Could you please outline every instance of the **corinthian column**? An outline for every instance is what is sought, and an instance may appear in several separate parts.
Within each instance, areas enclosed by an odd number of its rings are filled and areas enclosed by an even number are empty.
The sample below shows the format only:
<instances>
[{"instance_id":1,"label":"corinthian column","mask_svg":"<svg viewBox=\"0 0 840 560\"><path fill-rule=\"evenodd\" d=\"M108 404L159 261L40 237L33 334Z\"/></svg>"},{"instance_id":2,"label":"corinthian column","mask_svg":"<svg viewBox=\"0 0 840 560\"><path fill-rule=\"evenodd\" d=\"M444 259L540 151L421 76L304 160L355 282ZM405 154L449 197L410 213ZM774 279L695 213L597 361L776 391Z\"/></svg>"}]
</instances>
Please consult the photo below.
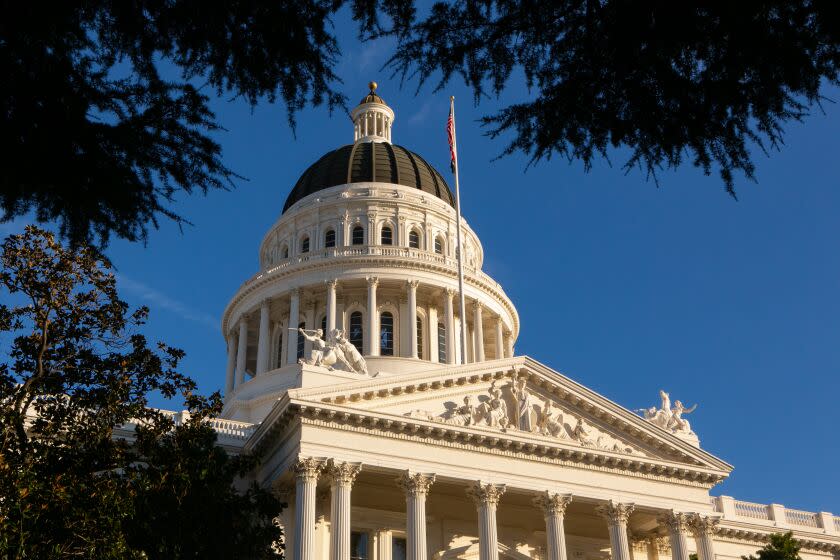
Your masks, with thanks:
<instances>
[{"instance_id":1,"label":"corinthian column","mask_svg":"<svg viewBox=\"0 0 840 560\"><path fill-rule=\"evenodd\" d=\"M715 560L714 545L714 536L718 529L719 517L705 516L696 513L691 519L690 523L691 529L695 537L697 546L699 560Z\"/></svg>"},{"instance_id":2,"label":"corinthian column","mask_svg":"<svg viewBox=\"0 0 840 560\"><path fill-rule=\"evenodd\" d=\"M457 352L456 349L456 333L454 317L453 300L455 293L455 289L447 288L444 297L444 308L446 336L446 363L455 365Z\"/></svg>"},{"instance_id":3,"label":"corinthian column","mask_svg":"<svg viewBox=\"0 0 840 560\"><path fill-rule=\"evenodd\" d=\"M543 510L546 525L547 547L547 560L567 560L567 555L564 528L564 517L566 508L572 500L571 494L562 494L547 492L533 500L534 504Z\"/></svg>"},{"instance_id":4,"label":"corinthian column","mask_svg":"<svg viewBox=\"0 0 840 560\"><path fill-rule=\"evenodd\" d=\"M479 560L498 560L498 543L496 517L496 512L499 501L506 489L505 485L492 484L488 483L484 484L479 481L467 489L468 496L475 502L478 512L479 550Z\"/></svg>"},{"instance_id":5,"label":"corinthian column","mask_svg":"<svg viewBox=\"0 0 840 560\"><path fill-rule=\"evenodd\" d=\"M297 350L299 333L298 332L300 297L300 290L296 288L291 290L290 295L290 304L287 334L287 364L298 364Z\"/></svg>"},{"instance_id":6,"label":"corinthian column","mask_svg":"<svg viewBox=\"0 0 840 560\"><path fill-rule=\"evenodd\" d=\"M330 340L331 333L336 327L336 294L337 280L333 279L326 282L327 286L326 317L326 332L323 333L323 340Z\"/></svg>"},{"instance_id":7,"label":"corinthian column","mask_svg":"<svg viewBox=\"0 0 840 560\"><path fill-rule=\"evenodd\" d=\"M361 469L361 464L357 463L341 462L330 460L327 470L331 485L331 511L330 560L350 560L351 498L352 485Z\"/></svg>"},{"instance_id":8,"label":"corinthian column","mask_svg":"<svg viewBox=\"0 0 840 560\"><path fill-rule=\"evenodd\" d=\"M292 465L292 470L295 474L296 486L295 520L293 550L293 560L314 560L315 551L316 498L315 493L318 476L324 465L322 460L311 458L301 458Z\"/></svg>"},{"instance_id":9,"label":"corinthian column","mask_svg":"<svg viewBox=\"0 0 840 560\"><path fill-rule=\"evenodd\" d=\"M483 305L476 300L474 308L474 337L475 347L474 362L482 362L485 360L483 326Z\"/></svg>"},{"instance_id":10,"label":"corinthian column","mask_svg":"<svg viewBox=\"0 0 840 560\"><path fill-rule=\"evenodd\" d=\"M425 504L429 489L435 478L434 474L411 473L407 470L397 481L399 486L405 491L406 499L406 522L407 560L428 560L426 536L426 513Z\"/></svg>"},{"instance_id":11,"label":"corinthian column","mask_svg":"<svg viewBox=\"0 0 840 560\"><path fill-rule=\"evenodd\" d=\"M239 320L239 334L236 367L236 385L237 387L245 382L245 373L247 353L247 341L248 319L247 315L243 314Z\"/></svg>"},{"instance_id":12,"label":"corinthian column","mask_svg":"<svg viewBox=\"0 0 840 560\"><path fill-rule=\"evenodd\" d=\"M687 533L690 517L688 514L671 510L670 512L660 515L658 520L668 528L671 548L672 552L671 556L672 560L689 560L687 546Z\"/></svg>"},{"instance_id":13,"label":"corinthian column","mask_svg":"<svg viewBox=\"0 0 840 560\"><path fill-rule=\"evenodd\" d=\"M611 500L607 503L596 507L595 511L607 521L609 532L612 554L612 560L631 560L630 552L627 533L627 525L630 515L634 508L634 504L628 504L618 503Z\"/></svg>"},{"instance_id":14,"label":"corinthian column","mask_svg":"<svg viewBox=\"0 0 840 560\"><path fill-rule=\"evenodd\" d=\"M234 388L236 360L236 340L232 332L227 335L227 358L226 371L225 394L226 397L230 395Z\"/></svg>"},{"instance_id":15,"label":"corinthian column","mask_svg":"<svg viewBox=\"0 0 840 560\"><path fill-rule=\"evenodd\" d=\"M409 355L406 357L414 358L418 358L417 337L417 315L416 292L419 281L415 280L407 280L408 296L408 327Z\"/></svg>"},{"instance_id":16,"label":"corinthian column","mask_svg":"<svg viewBox=\"0 0 840 560\"><path fill-rule=\"evenodd\" d=\"M260 308L260 316L257 359L256 370L256 375L260 375L268 371L270 359L269 353L270 341L269 343L270 313L270 301L267 299L262 301Z\"/></svg>"}]
</instances>

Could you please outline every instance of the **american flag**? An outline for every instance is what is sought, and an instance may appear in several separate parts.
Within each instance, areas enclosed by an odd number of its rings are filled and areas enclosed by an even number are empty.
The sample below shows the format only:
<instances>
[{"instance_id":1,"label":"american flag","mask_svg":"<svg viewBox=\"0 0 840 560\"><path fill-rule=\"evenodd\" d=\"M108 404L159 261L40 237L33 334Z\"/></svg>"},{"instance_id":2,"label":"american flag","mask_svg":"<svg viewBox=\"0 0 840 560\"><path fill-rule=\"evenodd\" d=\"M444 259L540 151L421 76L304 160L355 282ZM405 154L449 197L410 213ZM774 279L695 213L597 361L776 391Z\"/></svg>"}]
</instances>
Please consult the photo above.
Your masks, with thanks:
<instances>
[{"instance_id":1,"label":"american flag","mask_svg":"<svg viewBox=\"0 0 840 560\"><path fill-rule=\"evenodd\" d=\"M451 160L450 163L452 172L455 173L457 165L455 130L454 107L454 98L451 99L450 110L446 128L450 150L450 156Z\"/></svg>"}]
</instances>

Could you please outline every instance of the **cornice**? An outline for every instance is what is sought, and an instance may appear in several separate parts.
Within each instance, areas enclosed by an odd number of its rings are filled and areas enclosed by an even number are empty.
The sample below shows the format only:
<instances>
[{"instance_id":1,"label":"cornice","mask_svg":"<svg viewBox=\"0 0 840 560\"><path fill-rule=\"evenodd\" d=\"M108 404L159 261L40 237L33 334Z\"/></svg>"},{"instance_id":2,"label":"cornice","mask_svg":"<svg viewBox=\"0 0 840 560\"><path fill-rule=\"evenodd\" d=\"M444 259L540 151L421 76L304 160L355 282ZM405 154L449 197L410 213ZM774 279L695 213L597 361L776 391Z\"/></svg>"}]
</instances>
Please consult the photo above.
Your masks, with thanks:
<instances>
[{"instance_id":1,"label":"cornice","mask_svg":"<svg viewBox=\"0 0 840 560\"><path fill-rule=\"evenodd\" d=\"M827 535L823 533L803 531L799 529L772 527L763 526L750 523L731 520L723 518L720 522L716 538L725 538L737 541L761 544L768 542L771 534L791 530L795 538L803 548L816 551L840 554L840 536Z\"/></svg>"}]
</instances>

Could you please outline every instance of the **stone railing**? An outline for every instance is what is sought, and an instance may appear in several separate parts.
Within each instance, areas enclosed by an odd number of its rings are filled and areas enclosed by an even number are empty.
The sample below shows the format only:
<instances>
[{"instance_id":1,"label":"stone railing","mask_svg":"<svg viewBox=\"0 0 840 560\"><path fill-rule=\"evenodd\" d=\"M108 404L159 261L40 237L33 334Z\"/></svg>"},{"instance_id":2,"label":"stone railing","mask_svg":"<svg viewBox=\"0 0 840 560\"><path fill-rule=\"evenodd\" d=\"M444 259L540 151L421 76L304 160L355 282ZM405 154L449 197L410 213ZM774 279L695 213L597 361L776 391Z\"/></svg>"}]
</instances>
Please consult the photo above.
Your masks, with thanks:
<instances>
[{"instance_id":1,"label":"stone railing","mask_svg":"<svg viewBox=\"0 0 840 560\"><path fill-rule=\"evenodd\" d=\"M248 439L253 433L257 429L258 425L239 421L217 418L213 418L208 421L215 431L221 436L244 441ZM170 415L176 426L181 424L189 418L189 412L185 410L180 412L160 410L160 412Z\"/></svg>"},{"instance_id":2,"label":"stone railing","mask_svg":"<svg viewBox=\"0 0 840 560\"><path fill-rule=\"evenodd\" d=\"M737 500L728 496L710 497L714 512L722 514L722 520L744 521L752 523L764 524L785 529L797 529L807 531L813 531L840 536L840 518L828 512L821 512L817 513L787 508L779 504L762 504Z\"/></svg>"}]
</instances>

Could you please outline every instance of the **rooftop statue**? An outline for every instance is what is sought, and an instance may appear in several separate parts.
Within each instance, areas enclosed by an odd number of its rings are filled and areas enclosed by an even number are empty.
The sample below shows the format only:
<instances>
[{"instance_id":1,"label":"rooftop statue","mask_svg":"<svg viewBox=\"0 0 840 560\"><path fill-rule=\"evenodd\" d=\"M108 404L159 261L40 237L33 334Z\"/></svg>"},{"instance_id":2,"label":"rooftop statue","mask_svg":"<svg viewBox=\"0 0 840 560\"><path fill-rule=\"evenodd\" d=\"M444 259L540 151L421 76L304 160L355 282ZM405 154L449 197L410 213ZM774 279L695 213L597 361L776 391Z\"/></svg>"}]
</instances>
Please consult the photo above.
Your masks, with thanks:
<instances>
[{"instance_id":1,"label":"rooftop statue","mask_svg":"<svg viewBox=\"0 0 840 560\"><path fill-rule=\"evenodd\" d=\"M324 367L331 371L336 368L332 367L339 362L347 371L367 375L368 373L365 360L352 343L343 336L343 331L334 328L330 333L329 340L324 341L322 329L308 330L300 328L299 333L312 344L312 348L309 359L299 359L300 364Z\"/></svg>"},{"instance_id":2,"label":"rooftop statue","mask_svg":"<svg viewBox=\"0 0 840 560\"><path fill-rule=\"evenodd\" d=\"M645 419L661 428L678 435L696 436L691 429L690 424L682 415L691 413L697 408L697 404L687 409L679 399L675 401L673 407L671 405L670 394L660 389L661 406L658 410L655 406L645 409L638 409Z\"/></svg>"}]
</instances>

